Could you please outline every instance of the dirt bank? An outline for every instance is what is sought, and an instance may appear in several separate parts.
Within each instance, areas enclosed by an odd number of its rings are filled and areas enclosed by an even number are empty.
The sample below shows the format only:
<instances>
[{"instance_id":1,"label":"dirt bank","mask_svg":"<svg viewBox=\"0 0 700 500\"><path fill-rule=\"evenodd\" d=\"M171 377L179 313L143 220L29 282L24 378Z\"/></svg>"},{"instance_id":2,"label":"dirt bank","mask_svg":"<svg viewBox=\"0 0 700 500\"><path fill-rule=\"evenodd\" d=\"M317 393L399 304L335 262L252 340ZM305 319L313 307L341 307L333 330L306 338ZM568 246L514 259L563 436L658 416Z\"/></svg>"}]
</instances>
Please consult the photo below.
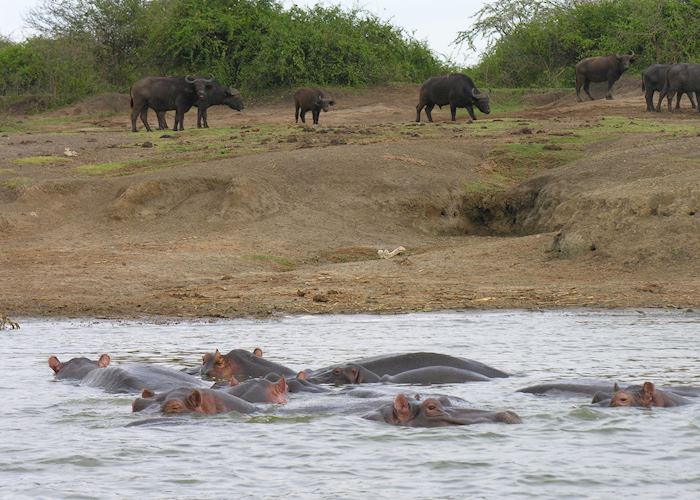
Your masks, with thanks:
<instances>
[{"instance_id":1,"label":"dirt bank","mask_svg":"<svg viewBox=\"0 0 700 500\"><path fill-rule=\"evenodd\" d=\"M621 84L616 100L577 104L572 91L523 95L496 91L493 96L495 112L469 125L461 111L458 124L449 123L449 110L435 111L436 124L414 124L416 89L402 86L351 92L336 91L338 108L321 116L321 126L312 129L293 124L293 108L287 94L239 113L221 108L210 109L210 130L129 133L128 98L120 95L101 96L55 112L29 117L5 117L0 123L0 274L3 284L0 313L22 315L129 317L151 315L234 317L280 313L385 312L463 308L636 307L696 307L700 305L700 117L688 108L679 113L648 114L636 80ZM380 259L377 250L407 249L391 259ZM189 113L184 124L192 128L195 115ZM78 156L65 156L66 147Z\"/></svg>"}]
</instances>

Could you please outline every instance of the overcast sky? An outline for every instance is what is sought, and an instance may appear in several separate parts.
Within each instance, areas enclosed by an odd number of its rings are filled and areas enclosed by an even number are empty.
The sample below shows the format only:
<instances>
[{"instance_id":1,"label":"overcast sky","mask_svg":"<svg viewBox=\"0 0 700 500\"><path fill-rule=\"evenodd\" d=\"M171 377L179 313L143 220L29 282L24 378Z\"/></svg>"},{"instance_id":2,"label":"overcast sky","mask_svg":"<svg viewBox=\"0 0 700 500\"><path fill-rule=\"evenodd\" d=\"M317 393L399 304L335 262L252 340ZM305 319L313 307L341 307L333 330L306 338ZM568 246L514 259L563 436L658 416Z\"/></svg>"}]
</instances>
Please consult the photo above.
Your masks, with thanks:
<instances>
[{"instance_id":1,"label":"overcast sky","mask_svg":"<svg viewBox=\"0 0 700 500\"><path fill-rule=\"evenodd\" d=\"M295 4L302 6L309 6L319 3L327 5L341 5L345 7L359 6L396 25L402 27L418 39L427 41L430 47L438 54L453 59L456 63L475 62L478 58L478 54L461 51L451 44L458 32L467 28L471 22L470 18L487 0L333 0L281 0L286 7ZM0 0L0 33L14 40L20 40L31 34L24 26L23 18L30 9L39 5L42 0Z\"/></svg>"}]
</instances>

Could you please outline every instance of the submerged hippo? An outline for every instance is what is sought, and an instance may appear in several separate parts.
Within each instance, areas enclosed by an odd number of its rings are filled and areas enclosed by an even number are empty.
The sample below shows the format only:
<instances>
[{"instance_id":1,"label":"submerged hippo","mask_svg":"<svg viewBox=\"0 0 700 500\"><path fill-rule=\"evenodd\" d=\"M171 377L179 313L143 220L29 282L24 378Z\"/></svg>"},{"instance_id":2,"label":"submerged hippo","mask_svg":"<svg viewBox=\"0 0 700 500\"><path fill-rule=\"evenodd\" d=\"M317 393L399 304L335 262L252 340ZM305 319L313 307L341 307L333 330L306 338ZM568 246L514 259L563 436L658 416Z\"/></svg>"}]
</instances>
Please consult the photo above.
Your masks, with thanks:
<instances>
[{"instance_id":1,"label":"submerged hippo","mask_svg":"<svg viewBox=\"0 0 700 500\"><path fill-rule=\"evenodd\" d=\"M488 377L471 371L445 366L433 366L411 370L392 375L386 375L380 376L358 364L351 363L336 367L331 370L332 383L337 385L371 383L422 384L437 384L460 383L474 381L489 381Z\"/></svg>"},{"instance_id":2,"label":"submerged hippo","mask_svg":"<svg viewBox=\"0 0 700 500\"><path fill-rule=\"evenodd\" d=\"M57 380L81 380L93 370L105 368L109 366L111 359L108 354L102 354L98 360L94 361L84 357L73 358L63 364L55 355L48 358L48 364L53 371Z\"/></svg>"},{"instance_id":3,"label":"submerged hippo","mask_svg":"<svg viewBox=\"0 0 700 500\"><path fill-rule=\"evenodd\" d=\"M166 367L143 363L132 363L114 367L109 367L103 370L94 370L88 373L81 381L81 385L101 388L107 392L124 393L139 392L147 388L156 392L167 391L180 387L199 388L204 388L210 385L198 378L183 372Z\"/></svg>"},{"instance_id":4,"label":"submerged hippo","mask_svg":"<svg viewBox=\"0 0 700 500\"><path fill-rule=\"evenodd\" d=\"M179 388L164 394L157 398L162 402L160 407L161 411L167 415L172 415L182 413L201 413L205 415L213 415L235 411L239 413L253 413L258 409L251 404L223 391L217 391L210 389L199 389ZM138 412L142 402L137 400L132 405L133 410Z\"/></svg>"},{"instance_id":5,"label":"submerged hippo","mask_svg":"<svg viewBox=\"0 0 700 500\"><path fill-rule=\"evenodd\" d=\"M214 354L208 353L203 356L202 361L201 374L205 377L212 379L231 383L231 385L236 385L236 381L242 381L249 378L264 377L270 373L276 373L286 376L294 376L295 372L289 368L280 364L272 362L262 357L243 349L235 349L224 355L217 350Z\"/></svg>"},{"instance_id":6,"label":"submerged hippo","mask_svg":"<svg viewBox=\"0 0 700 500\"><path fill-rule=\"evenodd\" d=\"M265 403L286 404L288 400L287 398L288 388L287 383L284 377L276 377L274 381L264 378L250 379L226 390L228 394L235 396L252 403Z\"/></svg>"},{"instance_id":7,"label":"submerged hippo","mask_svg":"<svg viewBox=\"0 0 700 500\"><path fill-rule=\"evenodd\" d=\"M374 412L365 416L366 419L385 422L393 425L415 427L433 427L457 425L468 425L480 423L499 422L509 424L521 423L520 417L512 411L496 412L484 410L460 408L444 405L438 398L429 398L422 401L407 397L405 394L398 394L395 398L393 403L383 406Z\"/></svg>"},{"instance_id":8,"label":"submerged hippo","mask_svg":"<svg viewBox=\"0 0 700 500\"><path fill-rule=\"evenodd\" d=\"M646 381L642 386L636 385L622 389L615 383L609 405L613 407L627 406L642 407L674 407L691 403L688 399L668 391L656 389L652 382Z\"/></svg>"},{"instance_id":9,"label":"submerged hippo","mask_svg":"<svg viewBox=\"0 0 700 500\"><path fill-rule=\"evenodd\" d=\"M500 378L509 377L507 373L477 361L443 354L426 352L414 352L412 353L385 355L351 361L352 364L359 365L379 376L390 375L396 375L406 372L431 367L450 367L475 373L490 378ZM311 381L317 383L334 383L333 370L338 366L331 366L311 372L307 378Z\"/></svg>"}]
</instances>

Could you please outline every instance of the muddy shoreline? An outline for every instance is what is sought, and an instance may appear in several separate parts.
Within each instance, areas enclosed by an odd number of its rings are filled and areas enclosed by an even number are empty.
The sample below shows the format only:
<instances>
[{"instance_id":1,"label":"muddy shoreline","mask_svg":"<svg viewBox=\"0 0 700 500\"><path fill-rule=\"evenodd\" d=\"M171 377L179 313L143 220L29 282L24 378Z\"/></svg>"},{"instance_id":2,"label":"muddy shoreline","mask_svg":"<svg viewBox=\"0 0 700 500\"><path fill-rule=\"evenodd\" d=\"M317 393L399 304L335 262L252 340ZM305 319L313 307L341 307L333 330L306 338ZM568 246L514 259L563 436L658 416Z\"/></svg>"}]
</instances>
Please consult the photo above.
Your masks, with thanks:
<instances>
[{"instance_id":1,"label":"muddy shoreline","mask_svg":"<svg viewBox=\"0 0 700 500\"><path fill-rule=\"evenodd\" d=\"M460 309L700 308L700 162L696 112L646 113L635 81L623 82L615 100L576 104L573 92L524 96L521 109L496 112L469 124L462 112L456 125L449 122L449 110L435 111L436 124L413 124L415 89L406 85L338 95L338 109L322 115L319 127L307 128L293 124L293 109L286 100L253 107L240 114L217 108L210 110L211 129L131 134L122 96L112 95L42 115L0 119L0 263L0 312L14 318L27 316L132 318L263 317L285 314L390 313ZM403 246L405 251L387 260L377 253ZM193 126L191 112L184 126ZM65 147L78 155L64 156Z\"/></svg>"}]
</instances>

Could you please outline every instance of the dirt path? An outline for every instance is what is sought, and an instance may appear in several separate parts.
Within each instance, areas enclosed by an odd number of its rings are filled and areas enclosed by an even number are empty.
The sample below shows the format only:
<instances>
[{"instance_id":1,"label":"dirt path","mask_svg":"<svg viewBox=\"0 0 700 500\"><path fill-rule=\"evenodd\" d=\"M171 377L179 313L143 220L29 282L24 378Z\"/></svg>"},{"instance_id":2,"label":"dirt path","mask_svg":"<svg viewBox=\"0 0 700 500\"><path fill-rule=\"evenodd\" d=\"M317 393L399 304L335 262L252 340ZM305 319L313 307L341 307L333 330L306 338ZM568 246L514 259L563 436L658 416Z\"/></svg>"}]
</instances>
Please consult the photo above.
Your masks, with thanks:
<instances>
[{"instance_id":1,"label":"dirt path","mask_svg":"<svg viewBox=\"0 0 700 500\"><path fill-rule=\"evenodd\" d=\"M494 113L469 125L461 112L457 125L449 122L449 109L435 110L436 124L415 124L415 88L402 86L336 94L339 108L321 116L321 126L309 129L293 123L293 107L288 95L250 106L241 114L215 107L209 111L211 129L132 134L129 130L127 96L102 96L46 115L0 119L0 280L0 313L11 315L138 317L148 315L229 317L283 313L388 312L465 308L640 307L700 307L700 118L687 107L680 113L647 114L635 79L621 84L615 100L577 104L572 92L531 94L521 98L525 105L504 106L514 95L494 92ZM407 249L391 259L380 259L377 250ZM184 124L192 127L194 115L189 113ZM66 147L78 156L63 156Z\"/></svg>"}]
</instances>

